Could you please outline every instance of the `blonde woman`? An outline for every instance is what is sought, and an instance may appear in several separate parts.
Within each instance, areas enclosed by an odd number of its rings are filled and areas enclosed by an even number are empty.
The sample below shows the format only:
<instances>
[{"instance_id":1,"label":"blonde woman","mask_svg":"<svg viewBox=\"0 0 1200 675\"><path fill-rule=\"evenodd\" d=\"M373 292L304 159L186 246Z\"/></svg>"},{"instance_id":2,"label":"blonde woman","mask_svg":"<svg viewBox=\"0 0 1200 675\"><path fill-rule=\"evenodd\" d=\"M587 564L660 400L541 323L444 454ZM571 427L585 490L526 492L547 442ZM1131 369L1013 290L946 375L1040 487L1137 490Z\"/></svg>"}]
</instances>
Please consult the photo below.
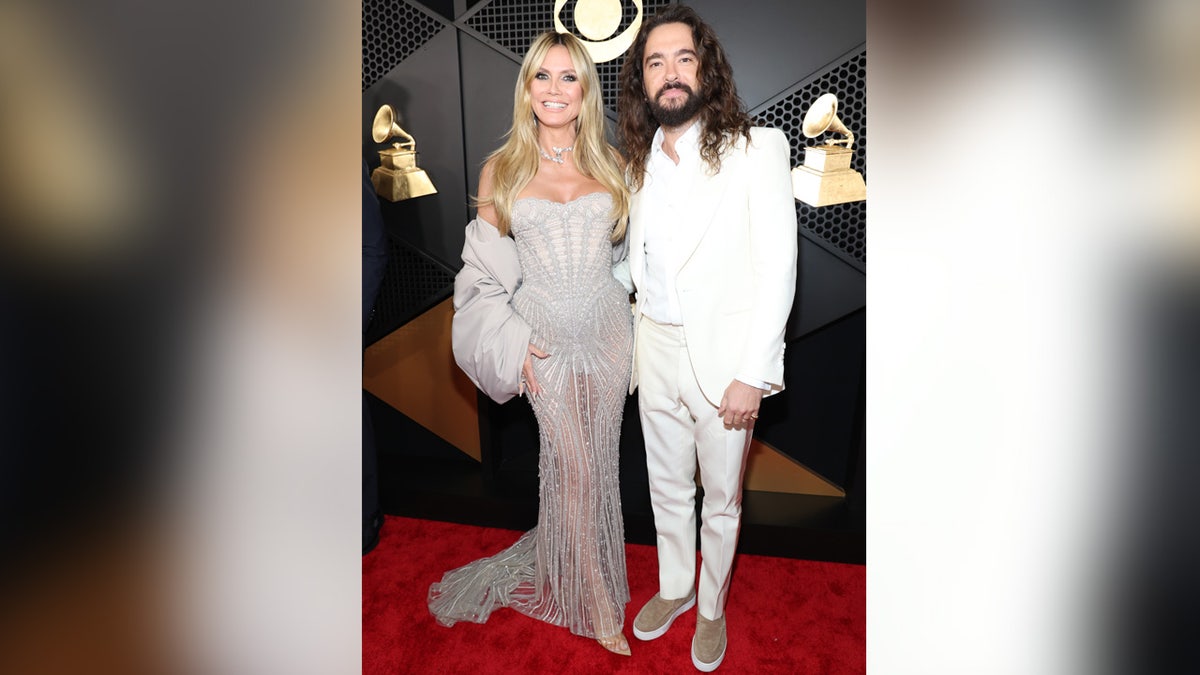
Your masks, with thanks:
<instances>
[{"instance_id":1,"label":"blonde woman","mask_svg":"<svg viewBox=\"0 0 1200 675\"><path fill-rule=\"evenodd\" d=\"M456 277L453 339L456 362L487 395L499 402L527 393L540 429L540 506L537 526L504 551L447 573L428 591L429 610L446 626L461 620L485 622L492 611L505 606L596 640L612 653L630 655L623 631L625 606L629 600L618 476L619 431L631 371L632 325L627 290L611 273L621 255L630 199L617 152L605 141L601 91L595 66L579 41L567 34L545 33L534 41L524 59L515 89L513 123L504 144L489 156L480 175L477 218L468 225L461 273Z\"/></svg>"}]
</instances>

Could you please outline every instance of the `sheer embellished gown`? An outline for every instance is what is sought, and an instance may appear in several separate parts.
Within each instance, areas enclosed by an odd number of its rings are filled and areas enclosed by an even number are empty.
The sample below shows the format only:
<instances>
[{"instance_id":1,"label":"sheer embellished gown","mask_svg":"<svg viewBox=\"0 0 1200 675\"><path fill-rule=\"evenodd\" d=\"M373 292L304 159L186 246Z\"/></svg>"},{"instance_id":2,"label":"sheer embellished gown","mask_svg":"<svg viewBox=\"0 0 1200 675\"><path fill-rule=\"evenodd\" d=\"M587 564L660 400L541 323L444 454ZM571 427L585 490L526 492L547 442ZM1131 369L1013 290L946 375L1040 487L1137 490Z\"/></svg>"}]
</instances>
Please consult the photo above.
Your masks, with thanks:
<instances>
[{"instance_id":1,"label":"sheer embellished gown","mask_svg":"<svg viewBox=\"0 0 1200 675\"><path fill-rule=\"evenodd\" d=\"M427 604L439 623L449 626L458 621L485 622L493 610L507 607L589 638L608 637L623 631L625 606L629 600L618 476L619 433L631 368L632 320L626 289L612 276L611 196L600 191L563 203L535 198L518 199L513 208L512 229L524 279L512 298L514 308L532 328L532 343L551 355L532 362L542 393L530 399L540 431L538 524L506 550L446 573L429 591Z\"/></svg>"}]
</instances>

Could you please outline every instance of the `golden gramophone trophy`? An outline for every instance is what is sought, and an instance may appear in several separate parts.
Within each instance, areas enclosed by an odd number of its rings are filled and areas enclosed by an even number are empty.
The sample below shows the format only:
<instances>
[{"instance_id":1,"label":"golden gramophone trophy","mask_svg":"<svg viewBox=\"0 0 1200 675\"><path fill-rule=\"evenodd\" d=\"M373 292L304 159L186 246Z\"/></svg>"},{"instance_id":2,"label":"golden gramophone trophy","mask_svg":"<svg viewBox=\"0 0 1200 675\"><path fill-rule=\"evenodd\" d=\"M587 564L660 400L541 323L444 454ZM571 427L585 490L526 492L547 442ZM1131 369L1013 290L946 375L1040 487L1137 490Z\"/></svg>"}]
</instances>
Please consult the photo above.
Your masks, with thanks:
<instances>
[{"instance_id":1,"label":"golden gramophone trophy","mask_svg":"<svg viewBox=\"0 0 1200 675\"><path fill-rule=\"evenodd\" d=\"M837 99L833 93L826 93L817 98L804 117L802 131L807 138L814 138L827 131L840 134L844 138L832 139L822 145L809 147L805 151L804 164L792 169L792 181L794 198L815 207L865 200L865 183L861 173L850 168L854 135L844 125L836 115Z\"/></svg>"},{"instance_id":2,"label":"golden gramophone trophy","mask_svg":"<svg viewBox=\"0 0 1200 675\"><path fill-rule=\"evenodd\" d=\"M438 192L426 172L418 167L416 162L415 139L400 127L395 120L395 114L391 106L385 104L377 112L372 124L372 137L375 142L382 143L392 138L402 138L404 142L396 142L390 147L379 151L381 165L372 172L371 179L377 194L388 201L395 202Z\"/></svg>"}]
</instances>

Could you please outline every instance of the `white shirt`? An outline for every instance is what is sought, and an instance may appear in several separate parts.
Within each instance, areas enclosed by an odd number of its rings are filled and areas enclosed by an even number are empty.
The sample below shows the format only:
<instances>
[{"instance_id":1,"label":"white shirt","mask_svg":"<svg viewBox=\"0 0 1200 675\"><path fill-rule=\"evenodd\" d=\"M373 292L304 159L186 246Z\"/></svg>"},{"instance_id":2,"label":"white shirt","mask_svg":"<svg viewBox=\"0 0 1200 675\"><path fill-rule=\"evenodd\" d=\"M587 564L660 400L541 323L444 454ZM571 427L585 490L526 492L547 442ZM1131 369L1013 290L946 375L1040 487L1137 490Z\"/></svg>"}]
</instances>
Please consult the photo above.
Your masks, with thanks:
<instances>
[{"instance_id":1,"label":"white shirt","mask_svg":"<svg viewBox=\"0 0 1200 675\"><path fill-rule=\"evenodd\" d=\"M706 166L699 154L700 123L696 121L675 141L674 150L679 159L678 165L663 149L664 134L661 126L653 137L642 188L641 208L646 225L644 236L645 266L642 285L638 289L638 301L643 314L658 324L683 325L683 318L676 287L676 278L689 252L679 246L680 234L690 227L699 227L698 223L682 221L677 215L686 201L692 198L689 189L697 173L705 171ZM769 385L763 381L738 375L736 379L757 388L768 389Z\"/></svg>"},{"instance_id":2,"label":"white shirt","mask_svg":"<svg viewBox=\"0 0 1200 675\"><path fill-rule=\"evenodd\" d=\"M676 141L674 147L679 159L678 166L663 149L664 134L660 127L651 143L651 150L642 189L645 230L645 274L638 298L644 314L659 324L681 325L683 320L675 284L676 277L686 254L678 245L679 236L691 223L682 222L677 216L680 208L690 196L687 191L695 172L704 170L698 147L700 125L694 122Z\"/></svg>"}]
</instances>

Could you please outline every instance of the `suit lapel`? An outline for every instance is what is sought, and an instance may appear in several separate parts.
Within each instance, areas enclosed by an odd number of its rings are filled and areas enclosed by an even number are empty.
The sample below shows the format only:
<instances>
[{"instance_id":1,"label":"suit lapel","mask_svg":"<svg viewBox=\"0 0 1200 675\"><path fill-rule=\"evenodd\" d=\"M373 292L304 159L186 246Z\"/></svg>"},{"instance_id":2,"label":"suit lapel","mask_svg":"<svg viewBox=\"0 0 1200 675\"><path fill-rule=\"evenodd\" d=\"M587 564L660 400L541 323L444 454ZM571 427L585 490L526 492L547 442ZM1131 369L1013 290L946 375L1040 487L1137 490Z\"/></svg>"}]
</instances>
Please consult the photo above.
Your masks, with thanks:
<instances>
[{"instance_id":1,"label":"suit lapel","mask_svg":"<svg viewBox=\"0 0 1200 675\"><path fill-rule=\"evenodd\" d=\"M684 266L717 218L718 208L727 191L731 175L735 172L723 170L712 176L706 174L707 165L701 164L695 170L689 181L689 204L685 211L684 226L679 233L681 249L685 252L683 259Z\"/></svg>"}]
</instances>

